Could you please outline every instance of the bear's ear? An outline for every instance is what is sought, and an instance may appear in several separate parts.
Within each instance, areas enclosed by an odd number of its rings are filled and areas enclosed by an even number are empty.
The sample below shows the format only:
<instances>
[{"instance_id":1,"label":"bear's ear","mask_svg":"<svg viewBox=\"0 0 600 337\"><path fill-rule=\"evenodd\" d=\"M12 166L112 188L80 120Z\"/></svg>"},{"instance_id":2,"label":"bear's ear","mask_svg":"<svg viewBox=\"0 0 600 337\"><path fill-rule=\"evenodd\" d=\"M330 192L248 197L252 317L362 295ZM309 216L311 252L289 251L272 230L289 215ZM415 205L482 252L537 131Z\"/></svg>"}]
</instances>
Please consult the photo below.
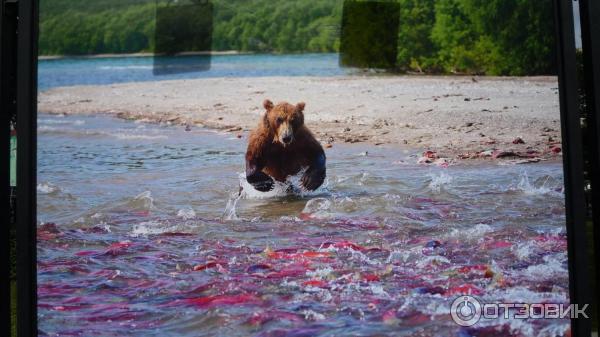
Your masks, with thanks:
<instances>
[{"instance_id":1,"label":"bear's ear","mask_svg":"<svg viewBox=\"0 0 600 337\"><path fill-rule=\"evenodd\" d=\"M265 99L263 102L263 104L264 108L268 111L267 112L271 110L273 107L273 103L269 99Z\"/></svg>"},{"instance_id":2,"label":"bear's ear","mask_svg":"<svg viewBox=\"0 0 600 337\"><path fill-rule=\"evenodd\" d=\"M300 102L296 104L296 110L299 112L303 112L305 107L305 103L304 102Z\"/></svg>"}]
</instances>

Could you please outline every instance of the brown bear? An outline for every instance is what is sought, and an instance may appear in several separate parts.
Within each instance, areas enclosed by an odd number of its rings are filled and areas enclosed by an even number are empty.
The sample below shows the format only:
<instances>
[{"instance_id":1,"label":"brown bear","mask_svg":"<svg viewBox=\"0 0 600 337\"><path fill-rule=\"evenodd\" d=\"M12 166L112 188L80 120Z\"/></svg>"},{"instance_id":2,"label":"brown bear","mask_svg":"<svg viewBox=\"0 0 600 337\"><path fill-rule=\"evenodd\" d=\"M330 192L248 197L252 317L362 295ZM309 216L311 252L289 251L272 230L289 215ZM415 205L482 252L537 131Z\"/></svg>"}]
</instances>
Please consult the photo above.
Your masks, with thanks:
<instances>
[{"instance_id":1,"label":"brown bear","mask_svg":"<svg viewBox=\"0 0 600 337\"><path fill-rule=\"evenodd\" d=\"M307 190L316 190L323 182L326 175L326 159L324 151L320 144L305 125L303 111L306 103L299 103L294 106L286 102L281 102L274 106L270 100L266 100L262 103L266 111L257 128L251 132L246 155L246 179L256 189L263 192L273 190L274 180L285 182L288 177L296 174L306 168L301 180L302 187Z\"/></svg>"}]
</instances>

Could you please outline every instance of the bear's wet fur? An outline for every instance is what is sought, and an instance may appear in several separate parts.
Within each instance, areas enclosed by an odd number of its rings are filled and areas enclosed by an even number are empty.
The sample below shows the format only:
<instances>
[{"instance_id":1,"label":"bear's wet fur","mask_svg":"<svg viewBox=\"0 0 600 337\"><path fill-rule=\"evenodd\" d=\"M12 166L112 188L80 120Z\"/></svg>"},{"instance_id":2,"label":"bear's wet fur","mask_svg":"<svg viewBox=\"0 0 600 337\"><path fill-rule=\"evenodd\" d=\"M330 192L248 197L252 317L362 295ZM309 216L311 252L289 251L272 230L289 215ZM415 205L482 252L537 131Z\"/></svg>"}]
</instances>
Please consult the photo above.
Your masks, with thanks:
<instances>
[{"instance_id":1,"label":"bear's wet fur","mask_svg":"<svg viewBox=\"0 0 600 337\"><path fill-rule=\"evenodd\" d=\"M325 163L326 159L323 148L310 131L304 124L304 114L305 103L302 102L294 105L282 101L275 106L270 100L266 100L262 103L266 111L260 121L256 129L251 132L246 155L246 175L247 181L260 191L268 191L273 188L274 180L281 182L286 182L287 178L296 174L306 168L301 180L302 187L307 190L316 190L323 182L326 175Z\"/></svg>"}]
</instances>

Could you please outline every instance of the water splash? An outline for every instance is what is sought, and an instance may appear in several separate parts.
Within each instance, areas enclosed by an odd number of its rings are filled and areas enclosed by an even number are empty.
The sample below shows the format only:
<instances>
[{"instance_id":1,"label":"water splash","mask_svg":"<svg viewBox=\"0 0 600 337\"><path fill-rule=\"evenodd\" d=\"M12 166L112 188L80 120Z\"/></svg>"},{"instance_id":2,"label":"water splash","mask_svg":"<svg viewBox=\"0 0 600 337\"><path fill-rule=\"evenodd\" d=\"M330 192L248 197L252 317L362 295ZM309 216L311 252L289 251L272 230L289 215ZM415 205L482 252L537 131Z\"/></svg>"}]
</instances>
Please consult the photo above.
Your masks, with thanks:
<instances>
[{"instance_id":1,"label":"water splash","mask_svg":"<svg viewBox=\"0 0 600 337\"><path fill-rule=\"evenodd\" d=\"M326 218L331 216L330 209L331 211L332 203L328 198L314 198L307 201L305 206L301 213L306 215L312 218Z\"/></svg>"},{"instance_id":2,"label":"water splash","mask_svg":"<svg viewBox=\"0 0 600 337\"><path fill-rule=\"evenodd\" d=\"M59 187L54 185L54 184L47 182L41 182L43 183L38 183L38 184L36 189L38 193L43 194L52 194L59 191L60 190Z\"/></svg>"},{"instance_id":3,"label":"water splash","mask_svg":"<svg viewBox=\"0 0 600 337\"><path fill-rule=\"evenodd\" d=\"M246 199L262 199L278 197L282 197L294 192L291 189L289 184L282 183L277 181L274 182L274 186L272 190L267 192L261 192L255 189L251 184L247 182L246 178L245 173L239 173L239 177L240 189L239 196Z\"/></svg>"},{"instance_id":4,"label":"water splash","mask_svg":"<svg viewBox=\"0 0 600 337\"><path fill-rule=\"evenodd\" d=\"M225 209L224 214L223 216L224 220L239 220L239 218L236 213L236 207L239 200L243 197L241 193L236 196L233 196L229 199Z\"/></svg>"},{"instance_id":5,"label":"water splash","mask_svg":"<svg viewBox=\"0 0 600 337\"><path fill-rule=\"evenodd\" d=\"M522 171L520 174L519 181L514 189L522 192L527 195L545 195L550 194L558 196L562 196L562 189L558 186L551 186L552 177L548 176L539 178L535 183L531 183L528 175L526 171Z\"/></svg>"},{"instance_id":6,"label":"water splash","mask_svg":"<svg viewBox=\"0 0 600 337\"><path fill-rule=\"evenodd\" d=\"M135 196L132 200L127 201L126 206L132 210L140 210L147 211L155 209L154 204L154 200L151 191L145 191Z\"/></svg>"},{"instance_id":7,"label":"water splash","mask_svg":"<svg viewBox=\"0 0 600 337\"><path fill-rule=\"evenodd\" d=\"M429 174L429 176L431 180L428 186L431 190L432 192L436 193L440 193L443 187L444 187L450 184L453 180L451 176L444 172L442 172L438 174Z\"/></svg>"},{"instance_id":8,"label":"water splash","mask_svg":"<svg viewBox=\"0 0 600 337\"><path fill-rule=\"evenodd\" d=\"M196 217L196 214L194 210L190 207L186 208L185 208L178 210L177 215L177 217L187 220L192 219Z\"/></svg>"}]
</instances>

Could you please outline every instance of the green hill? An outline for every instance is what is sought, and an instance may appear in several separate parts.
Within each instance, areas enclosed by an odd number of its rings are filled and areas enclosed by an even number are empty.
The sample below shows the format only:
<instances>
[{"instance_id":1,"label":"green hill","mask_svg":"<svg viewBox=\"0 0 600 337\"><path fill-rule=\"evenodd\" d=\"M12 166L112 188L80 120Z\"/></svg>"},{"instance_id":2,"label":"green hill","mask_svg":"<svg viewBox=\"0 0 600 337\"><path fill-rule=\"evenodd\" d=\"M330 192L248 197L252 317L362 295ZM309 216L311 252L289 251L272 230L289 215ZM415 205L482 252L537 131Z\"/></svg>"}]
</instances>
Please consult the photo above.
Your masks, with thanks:
<instances>
[{"instance_id":1,"label":"green hill","mask_svg":"<svg viewBox=\"0 0 600 337\"><path fill-rule=\"evenodd\" d=\"M555 72L554 37L552 2L548 0L397 0L400 5L400 23L398 41L397 71L416 71L430 73L470 73L496 75L519 75L550 74ZM336 52L339 48L339 37L343 0L213 0L213 51L229 50L284 53L313 52ZM155 13L156 2L148 0L99 0L90 2L79 0L40 0L40 31L39 50L41 55L79 55L86 54L152 52L154 45Z\"/></svg>"}]
</instances>

